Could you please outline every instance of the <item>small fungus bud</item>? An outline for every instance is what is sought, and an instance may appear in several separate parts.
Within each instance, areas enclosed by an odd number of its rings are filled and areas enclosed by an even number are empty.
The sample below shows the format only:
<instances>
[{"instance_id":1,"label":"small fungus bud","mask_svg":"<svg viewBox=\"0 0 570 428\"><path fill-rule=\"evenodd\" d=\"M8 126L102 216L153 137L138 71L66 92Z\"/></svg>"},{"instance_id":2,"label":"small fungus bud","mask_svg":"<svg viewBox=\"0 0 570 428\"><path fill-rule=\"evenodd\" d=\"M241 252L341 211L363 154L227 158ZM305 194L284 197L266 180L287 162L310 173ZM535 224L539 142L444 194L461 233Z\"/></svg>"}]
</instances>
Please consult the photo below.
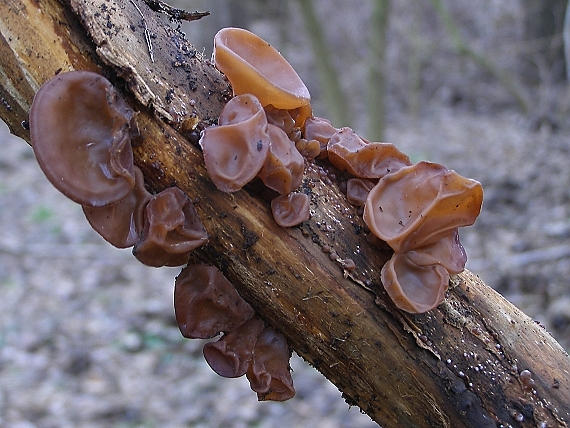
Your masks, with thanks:
<instances>
[{"instance_id":1,"label":"small fungus bud","mask_svg":"<svg viewBox=\"0 0 570 428\"><path fill-rule=\"evenodd\" d=\"M264 111L258 100L252 95L246 94L232 98L223 109L220 118L221 125L208 128L203 131L200 142L203 151L206 168L216 187L225 192L233 192L239 190L256 176L264 164L269 149L270 141L267 129L267 119Z\"/></svg>"},{"instance_id":2,"label":"small fungus bud","mask_svg":"<svg viewBox=\"0 0 570 428\"><path fill-rule=\"evenodd\" d=\"M134 187L133 157L130 143L132 123L134 113L119 96L110 82L102 76L89 71L73 71L59 74L41 86L35 97L30 110L30 133L33 149L39 164L46 176L57 189L74 201L84 206L97 207L113 204L124 198Z\"/></svg>"},{"instance_id":3,"label":"small fungus bud","mask_svg":"<svg viewBox=\"0 0 570 428\"><path fill-rule=\"evenodd\" d=\"M146 206L145 213L145 225L140 240L133 249L133 253L140 262L153 267L168 266L179 266L188 262L190 252L207 242L208 236L191 201L184 192L177 188L173 187L164 190L152 197Z\"/></svg>"},{"instance_id":4,"label":"small fungus bud","mask_svg":"<svg viewBox=\"0 0 570 428\"><path fill-rule=\"evenodd\" d=\"M318 141L320 145L321 157L326 159L327 155L326 147L331 137L340 130L333 126L329 120L318 117L308 117L304 124L304 137L308 140L314 140Z\"/></svg>"},{"instance_id":5,"label":"small fungus bud","mask_svg":"<svg viewBox=\"0 0 570 428\"><path fill-rule=\"evenodd\" d=\"M253 360L246 374L252 390L256 392L259 400L285 401L293 397L295 393L292 380L289 369L289 361L291 354L289 347L284 336L280 333L270 327L266 327L260 334L254 347Z\"/></svg>"},{"instance_id":6,"label":"small fungus bud","mask_svg":"<svg viewBox=\"0 0 570 428\"><path fill-rule=\"evenodd\" d=\"M309 209L310 205L309 197L303 193L290 193L279 196L271 201L271 207L274 218L277 224L283 227L291 227L299 224L309 219L310 213Z\"/></svg>"},{"instance_id":7,"label":"small fungus bud","mask_svg":"<svg viewBox=\"0 0 570 428\"><path fill-rule=\"evenodd\" d=\"M255 315L253 308L239 295L234 287L215 266L199 265L187 265L175 280L174 303L176 319L183 336L189 338L212 338L221 332L228 333L236 329Z\"/></svg>"}]
</instances>

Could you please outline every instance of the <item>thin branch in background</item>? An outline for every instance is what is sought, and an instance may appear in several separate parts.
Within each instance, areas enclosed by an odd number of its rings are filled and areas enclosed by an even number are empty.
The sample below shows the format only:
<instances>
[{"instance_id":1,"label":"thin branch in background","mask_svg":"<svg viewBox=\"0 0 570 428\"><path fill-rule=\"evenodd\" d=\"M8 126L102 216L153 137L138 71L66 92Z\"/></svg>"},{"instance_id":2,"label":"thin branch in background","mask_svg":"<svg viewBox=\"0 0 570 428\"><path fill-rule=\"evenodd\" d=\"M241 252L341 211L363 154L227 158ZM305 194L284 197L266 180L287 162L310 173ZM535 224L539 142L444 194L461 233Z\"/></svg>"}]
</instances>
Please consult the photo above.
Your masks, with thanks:
<instances>
[{"instance_id":1,"label":"thin branch in background","mask_svg":"<svg viewBox=\"0 0 570 428\"><path fill-rule=\"evenodd\" d=\"M567 81L570 81L570 0L569 1L566 8L564 23L563 28L563 33L564 53L566 69L566 77Z\"/></svg>"},{"instance_id":2,"label":"thin branch in background","mask_svg":"<svg viewBox=\"0 0 570 428\"><path fill-rule=\"evenodd\" d=\"M314 5L312 0L297 0L301 10L305 27L311 46L320 82L320 86L327 109L328 115L335 126L350 126L351 122L351 115L348 106L347 100L342 90L339 77L331 62L322 28L317 16Z\"/></svg>"},{"instance_id":3,"label":"thin branch in background","mask_svg":"<svg viewBox=\"0 0 570 428\"><path fill-rule=\"evenodd\" d=\"M368 89L367 93L368 131L367 136L370 140L377 141L383 141L384 137L386 120L385 117L386 77L385 56L387 40L386 36L389 19L390 0L373 0L372 12L370 18L370 26L368 48L369 61L368 66Z\"/></svg>"},{"instance_id":4,"label":"thin branch in background","mask_svg":"<svg viewBox=\"0 0 570 428\"><path fill-rule=\"evenodd\" d=\"M488 72L513 96L524 113L528 113L530 109L529 102L524 94L522 90L512 76L506 71L499 68L487 57L477 52L470 47L462 36L452 17L443 4L442 0L431 0L432 5L442 20L445 28L447 32L450 36L457 52L461 55L470 58L476 64Z\"/></svg>"}]
</instances>

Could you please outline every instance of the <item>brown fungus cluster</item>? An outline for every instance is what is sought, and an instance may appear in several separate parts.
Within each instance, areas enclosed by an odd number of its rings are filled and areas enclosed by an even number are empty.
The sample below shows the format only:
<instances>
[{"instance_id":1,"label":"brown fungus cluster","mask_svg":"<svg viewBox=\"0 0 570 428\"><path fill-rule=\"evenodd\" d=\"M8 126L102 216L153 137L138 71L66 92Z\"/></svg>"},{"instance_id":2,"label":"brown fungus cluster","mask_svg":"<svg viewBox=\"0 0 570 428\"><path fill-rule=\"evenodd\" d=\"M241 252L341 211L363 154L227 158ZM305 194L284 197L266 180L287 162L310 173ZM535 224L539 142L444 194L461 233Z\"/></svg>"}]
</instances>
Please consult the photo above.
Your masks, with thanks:
<instances>
[{"instance_id":1,"label":"brown fungus cluster","mask_svg":"<svg viewBox=\"0 0 570 428\"><path fill-rule=\"evenodd\" d=\"M167 189L155 195L151 195L144 186L144 179L139 169L134 165L131 142L138 134L134 123L135 113L118 94L110 82L101 75L87 71L73 71L58 75L41 86L34 99L29 114L32 146L40 167L55 187L71 199L81 204L87 220L102 237L114 246L121 248L134 247L134 254L141 262L150 266L178 266L187 264L191 250L207 242L207 235L189 198L177 188Z\"/></svg>"},{"instance_id":2,"label":"brown fungus cluster","mask_svg":"<svg viewBox=\"0 0 570 428\"><path fill-rule=\"evenodd\" d=\"M295 226L309 218L309 200L305 194L292 192L301 182L305 163L316 158L327 159L334 168L348 176L344 186L349 203L360 208L374 239L394 250L394 255L381 271L382 282L390 297L399 308L411 312L424 312L434 308L443 300L450 274L460 273L465 267L466 257L457 232L458 227L472 225L479 213L482 202L482 189L480 183L463 177L438 164L423 162L413 165L408 156L389 143L366 141L349 128L335 128L328 120L312 116L309 93L302 81L283 57L264 40L245 30L226 27L214 37L214 63L230 80L235 96L220 116L219 125L205 130L201 139L207 169L217 187L225 191L239 190L248 181L257 176L265 185L281 194L270 203L276 223L284 227ZM240 132L222 142L213 137L229 132L228 127L239 124L248 130L246 141L234 142ZM237 178L247 173L247 180L220 183L219 176L230 169ZM256 147L255 163L251 162ZM233 104L243 109L237 112Z\"/></svg>"},{"instance_id":3,"label":"brown fungus cluster","mask_svg":"<svg viewBox=\"0 0 570 428\"><path fill-rule=\"evenodd\" d=\"M77 71L58 75L40 88L30 109L30 128L33 148L41 168L52 183L67 196L82 205L85 216L91 225L106 241L119 248L133 247L133 254L141 262L150 266L181 266L188 263L191 251L207 242L208 236L191 201L182 190L172 187L153 195L145 189L143 173L133 163L131 141L137 134L134 122L135 114L119 96L109 81L93 72ZM215 267L202 265L187 265L175 281L174 301L176 318L183 336L190 338L211 338L224 333L218 341L208 343L204 348L204 356L214 371L225 377L247 376L259 399L281 401L291 398L295 393L289 370L290 351L284 336L266 325L226 278ZM219 121L229 128L217 141L211 140L214 155L207 161L216 164L224 161L223 145L228 134L244 147L245 157L233 160L219 176L218 183L235 183L244 171L256 170L237 188L226 187L226 191L238 190L263 168L263 178L271 188L290 189L298 186L302 177L303 161L291 154L291 143L281 129L268 124L264 110L255 98L245 95L240 99L234 98ZM255 134L248 134L247 122L258 120L269 126L269 133L259 133L259 127L249 125ZM269 157L269 134L273 135L275 142ZM294 171L294 178L281 170ZM289 114L283 121L295 122ZM247 146L253 137L255 146ZM214 134L223 127L210 130ZM233 124L242 127L237 132Z\"/></svg>"},{"instance_id":4,"label":"brown fungus cluster","mask_svg":"<svg viewBox=\"0 0 570 428\"><path fill-rule=\"evenodd\" d=\"M204 265L187 265L175 280L174 302L176 317L181 333L188 338L212 338L223 332L222 337L215 342L208 342L203 349L204 357L212 369L221 376L232 378L246 375L253 391L257 393L259 400L285 401L293 397L295 393L289 367L291 352L284 336L272 328L265 325L252 308L237 292L233 286L216 267Z\"/></svg>"}]
</instances>

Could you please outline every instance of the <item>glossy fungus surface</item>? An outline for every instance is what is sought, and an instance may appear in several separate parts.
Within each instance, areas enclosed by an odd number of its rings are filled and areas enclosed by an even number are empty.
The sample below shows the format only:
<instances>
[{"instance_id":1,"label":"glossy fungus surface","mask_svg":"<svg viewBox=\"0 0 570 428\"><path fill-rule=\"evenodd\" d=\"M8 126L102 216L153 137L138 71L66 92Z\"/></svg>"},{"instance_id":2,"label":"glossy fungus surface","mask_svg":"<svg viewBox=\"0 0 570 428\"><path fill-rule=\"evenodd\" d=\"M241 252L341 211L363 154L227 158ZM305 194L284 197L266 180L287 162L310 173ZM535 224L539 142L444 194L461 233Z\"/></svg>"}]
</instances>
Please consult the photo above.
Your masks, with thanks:
<instances>
[{"instance_id":1,"label":"glossy fungus surface","mask_svg":"<svg viewBox=\"0 0 570 428\"><path fill-rule=\"evenodd\" d=\"M267 119L264 111L258 100L253 95L245 94L233 98L225 105L220 118L221 125L208 128L203 131L200 141L204 156L205 165L209 175L218 189L227 192L233 192L239 190L256 176L264 164L269 149L270 139L267 129Z\"/></svg>"},{"instance_id":2,"label":"glossy fungus surface","mask_svg":"<svg viewBox=\"0 0 570 428\"><path fill-rule=\"evenodd\" d=\"M258 36L246 30L237 28L224 28L217 33L214 38L214 62L217 68L226 75L232 86L235 95L250 93L256 96L263 106L271 105L279 109L290 110L307 106L310 102L310 95L305 85L292 67L275 48Z\"/></svg>"},{"instance_id":3,"label":"glossy fungus surface","mask_svg":"<svg viewBox=\"0 0 570 428\"><path fill-rule=\"evenodd\" d=\"M462 177L455 172L437 164L426 162L420 162L412 166L403 168L392 174L384 176L369 193L364 210L364 221L375 235L386 242L395 251L400 253L434 243L458 227L472 225L481 210L483 192L480 182Z\"/></svg>"},{"instance_id":4,"label":"glossy fungus surface","mask_svg":"<svg viewBox=\"0 0 570 428\"><path fill-rule=\"evenodd\" d=\"M332 125L330 121L324 118L316 117L308 117L304 123L304 136L307 141L314 140L318 141L320 145L321 157L327 157L327 145L332 136L340 130Z\"/></svg>"},{"instance_id":5,"label":"glossy fungus surface","mask_svg":"<svg viewBox=\"0 0 570 428\"><path fill-rule=\"evenodd\" d=\"M265 185L281 194L289 193L298 187L302 181L304 169L304 159L286 133L280 128L274 125L268 124L268 132L270 139L270 144L268 153L265 162L258 175Z\"/></svg>"},{"instance_id":6,"label":"glossy fungus surface","mask_svg":"<svg viewBox=\"0 0 570 428\"><path fill-rule=\"evenodd\" d=\"M282 334L270 327L266 327L259 336L254 347L253 359L249 369L246 374L252 390L256 392L259 400L285 401L293 397L295 393L292 380L289 369L289 361L291 354L285 338Z\"/></svg>"},{"instance_id":7,"label":"glossy fungus surface","mask_svg":"<svg viewBox=\"0 0 570 428\"><path fill-rule=\"evenodd\" d=\"M255 316L234 330L224 335L217 342L210 342L204 345L203 352L205 359L209 365L215 372L221 376L230 378L239 377L246 374L252 360L254 347L258 337L261 332L265 327L264 323L259 317Z\"/></svg>"},{"instance_id":8,"label":"glossy fungus surface","mask_svg":"<svg viewBox=\"0 0 570 428\"><path fill-rule=\"evenodd\" d=\"M285 194L273 199L271 202L271 207L274 218L277 224L283 227L291 227L299 224L309 219L310 215L309 209L310 205L309 197L303 193L294 193Z\"/></svg>"},{"instance_id":9,"label":"glossy fungus surface","mask_svg":"<svg viewBox=\"0 0 570 428\"><path fill-rule=\"evenodd\" d=\"M152 196L145 188L143 175L139 168L134 166L135 180L135 185L132 191L117 203L101 207L83 207L84 213L88 221L94 230L98 232L105 240L114 246L120 248L126 248L135 245L139 239L144 227L144 211L148 202Z\"/></svg>"},{"instance_id":10,"label":"glossy fungus surface","mask_svg":"<svg viewBox=\"0 0 570 428\"><path fill-rule=\"evenodd\" d=\"M351 205L359 207L364 205L371 189L375 186L374 182L366 179L352 178L347 181L347 200Z\"/></svg>"},{"instance_id":11,"label":"glossy fungus surface","mask_svg":"<svg viewBox=\"0 0 570 428\"><path fill-rule=\"evenodd\" d=\"M239 295L234 287L216 267L204 265L187 265L175 280L174 304L177 323L183 336L189 338L211 338L222 332L231 332L253 317L255 313L249 304Z\"/></svg>"},{"instance_id":12,"label":"glossy fungus surface","mask_svg":"<svg viewBox=\"0 0 570 428\"><path fill-rule=\"evenodd\" d=\"M416 264L421 266L440 265L446 268L450 274L458 274L464 270L467 259L465 251L459 239L458 229L455 229L434 243L423 247L406 252L408 258Z\"/></svg>"},{"instance_id":13,"label":"glossy fungus surface","mask_svg":"<svg viewBox=\"0 0 570 428\"><path fill-rule=\"evenodd\" d=\"M133 253L138 260L147 265L156 267L165 266L180 266L187 262L191 251L207 242L208 236L191 201L183 191L173 187L164 190L152 197L146 206L145 213L145 225L140 240L133 249Z\"/></svg>"},{"instance_id":14,"label":"glossy fungus surface","mask_svg":"<svg viewBox=\"0 0 570 428\"><path fill-rule=\"evenodd\" d=\"M40 167L54 186L72 200L85 206L97 207L115 203L124 198L134 187L133 157L130 143L133 112L119 96L109 81L102 76L95 73L84 71L73 71L60 74L42 85L35 97L29 113L30 133L33 149Z\"/></svg>"},{"instance_id":15,"label":"glossy fungus surface","mask_svg":"<svg viewBox=\"0 0 570 428\"><path fill-rule=\"evenodd\" d=\"M388 294L397 307L411 313L422 313L435 308L443 301L445 292L449 281L449 273L443 266L439 265L420 266L411 261L405 252L404 254L394 254L390 260L384 265L381 271L381 279L385 289Z\"/></svg>"},{"instance_id":16,"label":"glossy fungus surface","mask_svg":"<svg viewBox=\"0 0 570 428\"><path fill-rule=\"evenodd\" d=\"M342 128L331 137L327 145L328 158L333 165L341 170L346 170L351 174L357 177L364 178L380 178L387 174L392 173L403 167L411 165L409 157L400 151L392 143L371 143L367 142L361 138L350 128Z\"/></svg>"}]
</instances>

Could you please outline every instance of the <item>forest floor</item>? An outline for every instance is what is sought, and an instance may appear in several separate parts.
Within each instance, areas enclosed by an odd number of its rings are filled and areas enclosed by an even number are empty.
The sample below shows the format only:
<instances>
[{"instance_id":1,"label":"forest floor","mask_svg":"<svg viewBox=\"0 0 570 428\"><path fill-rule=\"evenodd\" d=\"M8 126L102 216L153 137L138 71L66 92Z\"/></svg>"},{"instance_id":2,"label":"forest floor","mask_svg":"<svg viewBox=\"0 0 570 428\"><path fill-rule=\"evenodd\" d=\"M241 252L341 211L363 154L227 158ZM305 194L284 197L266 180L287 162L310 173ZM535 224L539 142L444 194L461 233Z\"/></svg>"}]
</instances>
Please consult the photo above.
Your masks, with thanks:
<instances>
[{"instance_id":1,"label":"forest floor","mask_svg":"<svg viewBox=\"0 0 570 428\"><path fill-rule=\"evenodd\" d=\"M49 427L275 427L372 427L377 426L355 408L348 408L337 389L298 357L292 358L293 376L298 396L286 403L258 403L245 378L224 380L213 373L201 357L203 341L182 339L174 319L172 301L173 281L179 269L168 268L156 269L141 266L127 250L115 250L90 229L79 206L66 199L47 182L37 165L30 147L0 126L0 393L0 426L8 428ZM465 176L481 181L485 190L483 211L475 226L461 230L461 238L469 257L468 268L543 325L568 350L570 343L570 130L553 131L546 126L536 131L521 114L507 112L484 116L434 105L428 116L413 120L403 116L390 124L386 139L414 158L439 162Z\"/></svg>"}]
</instances>

